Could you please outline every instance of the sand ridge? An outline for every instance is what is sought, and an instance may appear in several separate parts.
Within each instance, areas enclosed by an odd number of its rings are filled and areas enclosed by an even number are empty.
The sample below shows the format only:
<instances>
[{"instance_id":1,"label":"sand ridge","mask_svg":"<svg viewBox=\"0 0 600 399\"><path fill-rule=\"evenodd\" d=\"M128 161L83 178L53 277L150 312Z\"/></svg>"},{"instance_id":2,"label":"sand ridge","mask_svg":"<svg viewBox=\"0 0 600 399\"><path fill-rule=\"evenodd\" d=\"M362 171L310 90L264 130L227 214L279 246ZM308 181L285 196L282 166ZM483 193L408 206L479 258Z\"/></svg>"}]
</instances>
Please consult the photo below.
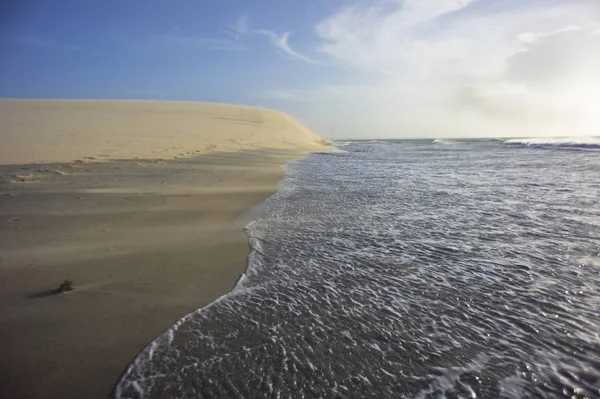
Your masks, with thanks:
<instances>
[{"instance_id":1,"label":"sand ridge","mask_svg":"<svg viewBox=\"0 0 600 399\"><path fill-rule=\"evenodd\" d=\"M164 101L120 100L42 100L0 99L0 164L47 163L139 158L147 159L188 157L205 153L263 149L285 149L313 151L324 148L324 141L293 118L280 112L256 107L210 103Z\"/></svg>"}]
</instances>

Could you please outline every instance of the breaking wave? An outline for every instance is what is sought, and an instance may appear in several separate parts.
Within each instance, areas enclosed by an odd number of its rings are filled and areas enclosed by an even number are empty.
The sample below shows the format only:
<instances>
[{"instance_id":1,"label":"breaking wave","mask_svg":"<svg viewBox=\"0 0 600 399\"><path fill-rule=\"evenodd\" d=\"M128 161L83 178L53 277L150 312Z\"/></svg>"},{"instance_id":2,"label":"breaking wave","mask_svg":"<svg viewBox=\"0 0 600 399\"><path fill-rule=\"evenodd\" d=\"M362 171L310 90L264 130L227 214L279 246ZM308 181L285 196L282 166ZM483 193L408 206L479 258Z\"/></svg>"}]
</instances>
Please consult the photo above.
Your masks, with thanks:
<instances>
[{"instance_id":1,"label":"breaking wave","mask_svg":"<svg viewBox=\"0 0 600 399\"><path fill-rule=\"evenodd\" d=\"M451 139L441 138L433 140L432 144L441 144L450 145L459 143L459 141Z\"/></svg>"},{"instance_id":2,"label":"breaking wave","mask_svg":"<svg viewBox=\"0 0 600 399\"><path fill-rule=\"evenodd\" d=\"M515 138L504 141L504 144L509 145L538 146L564 147L585 148L600 148L600 137L596 136L590 136L588 137L561 137L539 138Z\"/></svg>"}]
</instances>

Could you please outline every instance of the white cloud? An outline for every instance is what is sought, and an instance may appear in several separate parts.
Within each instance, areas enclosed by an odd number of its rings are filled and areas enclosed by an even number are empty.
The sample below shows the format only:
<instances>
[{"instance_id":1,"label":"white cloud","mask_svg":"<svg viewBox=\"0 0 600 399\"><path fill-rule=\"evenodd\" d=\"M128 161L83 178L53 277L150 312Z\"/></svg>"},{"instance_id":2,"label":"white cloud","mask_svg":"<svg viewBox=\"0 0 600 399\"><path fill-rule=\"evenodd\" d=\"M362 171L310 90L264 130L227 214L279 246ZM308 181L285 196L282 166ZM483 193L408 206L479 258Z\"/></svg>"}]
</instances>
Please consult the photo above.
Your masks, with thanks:
<instances>
[{"instance_id":1,"label":"white cloud","mask_svg":"<svg viewBox=\"0 0 600 399\"><path fill-rule=\"evenodd\" d=\"M293 58L307 62L312 63L316 63L318 62L306 56L300 54L291 48L289 42L290 32L285 32L279 36L271 36L272 43L278 48L284 51L284 53Z\"/></svg>"},{"instance_id":2,"label":"white cloud","mask_svg":"<svg viewBox=\"0 0 600 399\"><path fill-rule=\"evenodd\" d=\"M567 32L571 32L585 30L585 28L573 25L569 25L551 32L542 33L538 32L525 32L517 35L517 40L524 43L528 45L538 42L546 37L558 34Z\"/></svg>"},{"instance_id":3,"label":"white cloud","mask_svg":"<svg viewBox=\"0 0 600 399\"><path fill-rule=\"evenodd\" d=\"M395 7L390 10L390 2L377 2L370 7L354 6L345 9L327 19L316 26L317 35L324 41L319 50L329 55L335 61L356 67L390 75L402 74L410 68L414 68L414 64L425 65L430 58L451 58L453 54L459 54L464 50L465 42L458 37L450 36L433 39L426 39L419 34L419 29L424 28L438 17L457 10L468 5L471 1L441 0L428 1L408 0L404 2L394 2Z\"/></svg>"},{"instance_id":4,"label":"white cloud","mask_svg":"<svg viewBox=\"0 0 600 399\"><path fill-rule=\"evenodd\" d=\"M295 108L318 129L322 125L325 133L336 125L339 135L360 136L377 125L377 136L472 136L565 135L600 134L600 119L592 108L600 102L600 86L596 71L600 70L600 38L597 34L600 10L596 2L580 0L566 2L536 1L526 4L507 1L500 4L491 0L389 0L344 7L316 25L315 31L321 42L317 49L328 57L330 62L369 77L370 84L272 90L265 94L275 101L288 102L288 110ZM312 109L305 101L314 98L315 104ZM329 115L322 111L323 105L329 108Z\"/></svg>"},{"instance_id":5,"label":"white cloud","mask_svg":"<svg viewBox=\"0 0 600 399\"><path fill-rule=\"evenodd\" d=\"M241 40L246 35L259 35L268 38L271 44L283 52L283 54L290 58L310 63L318 63L318 62L306 56L299 53L292 48L289 42L289 39L292 33L288 32L278 33L274 31L265 29L251 29L249 26L247 17L244 16L239 18L236 24L228 27L227 32L237 40Z\"/></svg>"}]
</instances>

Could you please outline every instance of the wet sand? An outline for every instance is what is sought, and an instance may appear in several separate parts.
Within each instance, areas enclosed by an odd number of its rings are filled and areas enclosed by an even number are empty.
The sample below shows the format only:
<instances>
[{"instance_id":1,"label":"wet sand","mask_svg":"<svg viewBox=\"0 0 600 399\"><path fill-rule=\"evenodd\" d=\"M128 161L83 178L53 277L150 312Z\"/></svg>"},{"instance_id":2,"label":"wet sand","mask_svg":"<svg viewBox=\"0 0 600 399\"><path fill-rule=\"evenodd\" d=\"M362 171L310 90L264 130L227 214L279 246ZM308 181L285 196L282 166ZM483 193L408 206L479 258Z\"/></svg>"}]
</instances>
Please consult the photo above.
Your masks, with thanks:
<instances>
[{"instance_id":1,"label":"wet sand","mask_svg":"<svg viewBox=\"0 0 600 399\"><path fill-rule=\"evenodd\" d=\"M143 347L182 316L210 302L229 291L244 269L249 247L242 227L250 217L244 213L276 191L276 183L282 176L281 164L303 156L299 151L256 151L221 153L176 160L124 160L120 161L54 164L0 165L0 338L0 398L106 398L127 365ZM75 291L57 295L56 288L67 278L74 280Z\"/></svg>"}]
</instances>

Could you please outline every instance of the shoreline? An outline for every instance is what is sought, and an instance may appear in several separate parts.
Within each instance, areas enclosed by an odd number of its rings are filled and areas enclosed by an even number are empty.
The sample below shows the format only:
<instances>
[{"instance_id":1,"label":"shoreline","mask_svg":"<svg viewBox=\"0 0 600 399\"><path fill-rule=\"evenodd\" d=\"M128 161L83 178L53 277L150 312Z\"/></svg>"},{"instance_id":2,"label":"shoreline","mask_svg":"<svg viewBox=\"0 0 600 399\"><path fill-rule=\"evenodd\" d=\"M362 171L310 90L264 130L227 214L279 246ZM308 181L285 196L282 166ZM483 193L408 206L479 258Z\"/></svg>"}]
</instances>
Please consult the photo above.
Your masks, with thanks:
<instances>
[{"instance_id":1,"label":"shoreline","mask_svg":"<svg viewBox=\"0 0 600 399\"><path fill-rule=\"evenodd\" d=\"M225 152L171 160L124 160L67 164L0 165L0 176L11 176L26 168L31 179L4 181L0 186L0 269L4 276L0 285L0 344L5 355L1 368L0 397L29 397L100 398L109 396L133 360L155 339L179 320L231 292L246 269L250 249L247 236L236 221L275 192L283 174L282 165L305 155L308 151L256 150L235 153ZM66 277L74 280L75 291L65 294L51 294Z\"/></svg>"},{"instance_id":2,"label":"shoreline","mask_svg":"<svg viewBox=\"0 0 600 399\"><path fill-rule=\"evenodd\" d=\"M109 397L111 398L120 397L119 383L133 370L139 366L138 360L147 361L155 347L155 343L164 344L165 338L170 331L177 330L181 324L193 316L208 309L233 293L246 276L250 266L252 253L257 250L250 244L251 235L247 226L259 217L264 209L264 204L268 199L277 194L282 187L285 180L285 166L290 163L300 160L310 153L303 153L289 159L284 163L280 165L282 176L275 183L275 188L274 192L267 196L259 203L252 205L236 219L236 224L241 220L245 221L242 229L246 236L246 240L248 244L248 252L245 259L245 267L233 284L230 290L191 312L186 314L178 319L170 326L159 334L151 341L146 345L140 351L130 362L113 385Z\"/></svg>"}]
</instances>

